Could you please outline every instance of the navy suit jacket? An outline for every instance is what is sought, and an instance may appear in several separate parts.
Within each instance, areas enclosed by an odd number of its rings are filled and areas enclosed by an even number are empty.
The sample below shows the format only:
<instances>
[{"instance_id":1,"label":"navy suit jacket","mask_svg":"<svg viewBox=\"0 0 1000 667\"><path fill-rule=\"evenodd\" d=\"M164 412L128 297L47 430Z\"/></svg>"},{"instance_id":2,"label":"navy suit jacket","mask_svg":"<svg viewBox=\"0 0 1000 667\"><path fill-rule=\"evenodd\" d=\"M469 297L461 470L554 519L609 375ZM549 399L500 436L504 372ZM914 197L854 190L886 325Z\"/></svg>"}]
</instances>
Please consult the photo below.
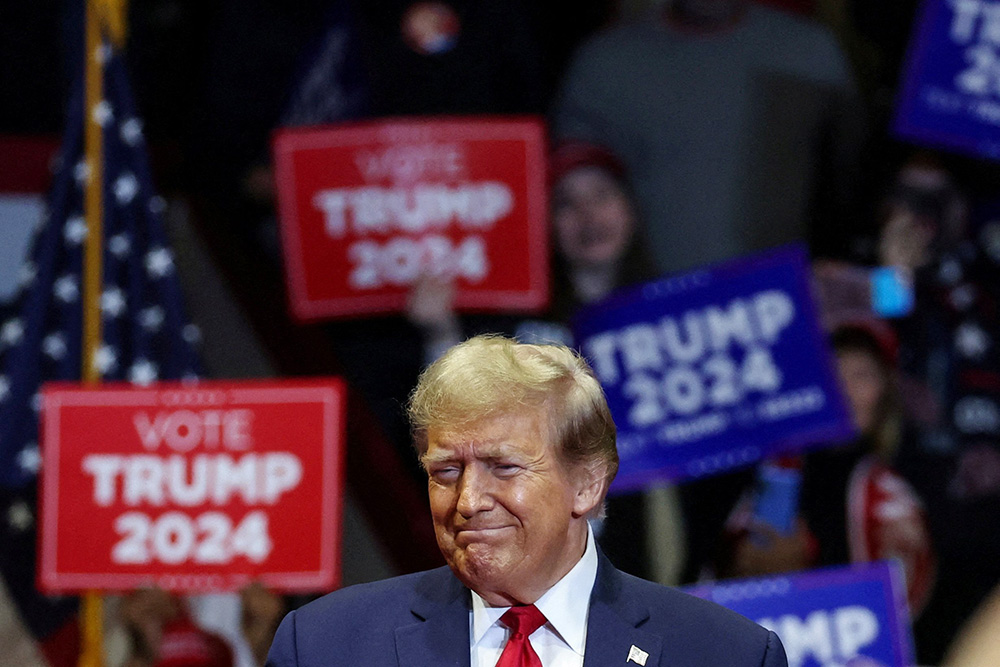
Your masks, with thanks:
<instances>
[{"instance_id":1,"label":"navy suit jacket","mask_svg":"<svg viewBox=\"0 0 1000 667\"><path fill-rule=\"evenodd\" d=\"M267 667L371 666L376 667L470 667L470 621L471 595L446 566L438 569L339 590L287 614L279 627L268 656ZM649 654L645 667L787 667L784 650L775 634L718 605L620 572L600 553L597 579L590 601L584 667L626 666L632 645Z\"/></svg>"}]
</instances>

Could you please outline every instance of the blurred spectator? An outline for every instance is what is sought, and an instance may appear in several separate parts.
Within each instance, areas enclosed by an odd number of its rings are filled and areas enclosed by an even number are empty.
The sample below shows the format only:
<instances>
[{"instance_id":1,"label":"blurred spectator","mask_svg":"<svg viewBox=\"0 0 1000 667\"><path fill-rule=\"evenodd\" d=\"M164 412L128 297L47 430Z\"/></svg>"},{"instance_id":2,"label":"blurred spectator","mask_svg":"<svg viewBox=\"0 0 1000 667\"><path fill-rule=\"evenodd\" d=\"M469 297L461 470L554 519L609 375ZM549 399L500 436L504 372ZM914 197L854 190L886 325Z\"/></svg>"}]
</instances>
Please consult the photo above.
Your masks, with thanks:
<instances>
[{"instance_id":1,"label":"blurred spectator","mask_svg":"<svg viewBox=\"0 0 1000 667\"><path fill-rule=\"evenodd\" d=\"M863 120L847 63L831 33L816 22L744 0L677 0L642 21L608 30L582 46L569 70L554 113L556 135L605 143L621 156L629 168L660 270L681 270L794 240L809 238L820 254L842 254L855 221Z\"/></svg>"},{"instance_id":2,"label":"blurred spectator","mask_svg":"<svg viewBox=\"0 0 1000 667\"><path fill-rule=\"evenodd\" d=\"M935 578L935 565L924 510L914 491L891 466L906 435L895 383L896 342L891 330L874 321L844 324L831 335L842 385L860 436L856 442L813 451L802 457L798 513L788 533L755 518L755 500L748 498L733 515L730 527L735 533L723 567L724 574L740 576L754 576L815 567L897 558L903 565L911 611L916 617L927 602Z\"/></svg>"},{"instance_id":3,"label":"blurred spectator","mask_svg":"<svg viewBox=\"0 0 1000 667\"><path fill-rule=\"evenodd\" d=\"M983 527L1000 525L1000 349L995 338L1000 328L1000 272L993 243L996 237L992 217L985 210L978 234L971 230L965 201L948 172L932 159L921 155L903 165L885 202L880 248L882 263L895 266L911 277L915 307L911 313L893 321L900 338L901 369L923 389L903 396L919 425L918 436L899 453L898 468L926 501L933 538L939 549L940 584L916 628L919 661L936 664L962 622L1000 580L1000 532Z\"/></svg>"},{"instance_id":4,"label":"blurred spectator","mask_svg":"<svg viewBox=\"0 0 1000 667\"><path fill-rule=\"evenodd\" d=\"M565 142L557 147L550 156L549 171L552 266L550 305L543 318L513 322L514 332L522 342L572 342L569 320L579 307L605 298L616 288L654 277L655 272L642 239L643 235L623 165L616 156L601 146L583 142ZM422 331L430 359L469 333L463 330L452 309L451 300L452 286L442 278L427 277L413 291L409 307L409 319Z\"/></svg>"},{"instance_id":5,"label":"blurred spectator","mask_svg":"<svg viewBox=\"0 0 1000 667\"><path fill-rule=\"evenodd\" d=\"M238 664L263 665L277 626L286 611L284 599L255 582L242 590L239 597L242 609L241 625L242 637L232 638L207 630L208 625L219 625L202 622L192 605L196 600L181 597L156 588L142 589L129 593L122 598L117 613L129 640L130 649L124 667L228 667ZM237 660L233 643L234 639L247 642L252 655L247 660Z\"/></svg>"},{"instance_id":6,"label":"blurred spectator","mask_svg":"<svg viewBox=\"0 0 1000 667\"><path fill-rule=\"evenodd\" d=\"M132 641L132 653L124 667L230 667L234 664L232 650L221 637L208 633L196 626L189 616L182 599L159 589L142 589L126 595L121 604L120 611L122 619Z\"/></svg>"},{"instance_id":7,"label":"blurred spectator","mask_svg":"<svg viewBox=\"0 0 1000 667\"><path fill-rule=\"evenodd\" d=\"M998 587L978 609L975 614L963 628L960 635L949 649L942 667L993 667L1000 664L1000 644L997 640L997 635L1000 630L1000 587Z\"/></svg>"},{"instance_id":8,"label":"blurred spectator","mask_svg":"<svg viewBox=\"0 0 1000 667\"><path fill-rule=\"evenodd\" d=\"M278 626L287 610L282 598L256 582L241 591L242 615L241 624L244 637L249 645L257 664L263 665Z\"/></svg>"}]
</instances>

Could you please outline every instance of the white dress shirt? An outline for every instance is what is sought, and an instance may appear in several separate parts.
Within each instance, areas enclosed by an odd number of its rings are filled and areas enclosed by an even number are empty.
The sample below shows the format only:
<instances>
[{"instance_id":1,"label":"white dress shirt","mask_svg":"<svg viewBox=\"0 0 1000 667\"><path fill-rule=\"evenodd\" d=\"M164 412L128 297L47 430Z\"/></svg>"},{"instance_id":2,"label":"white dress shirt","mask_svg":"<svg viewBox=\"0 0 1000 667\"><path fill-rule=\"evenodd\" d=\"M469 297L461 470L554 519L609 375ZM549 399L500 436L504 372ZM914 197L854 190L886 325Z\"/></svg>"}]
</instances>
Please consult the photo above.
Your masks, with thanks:
<instances>
[{"instance_id":1,"label":"white dress shirt","mask_svg":"<svg viewBox=\"0 0 1000 667\"><path fill-rule=\"evenodd\" d=\"M583 667L590 597L596 579L598 560L593 533L588 524L587 546L583 556L569 572L536 601L535 605L547 619L547 623L530 635L529 641L545 667ZM473 590L470 618L471 667L495 667L511 632L498 620L510 607L491 607Z\"/></svg>"}]
</instances>

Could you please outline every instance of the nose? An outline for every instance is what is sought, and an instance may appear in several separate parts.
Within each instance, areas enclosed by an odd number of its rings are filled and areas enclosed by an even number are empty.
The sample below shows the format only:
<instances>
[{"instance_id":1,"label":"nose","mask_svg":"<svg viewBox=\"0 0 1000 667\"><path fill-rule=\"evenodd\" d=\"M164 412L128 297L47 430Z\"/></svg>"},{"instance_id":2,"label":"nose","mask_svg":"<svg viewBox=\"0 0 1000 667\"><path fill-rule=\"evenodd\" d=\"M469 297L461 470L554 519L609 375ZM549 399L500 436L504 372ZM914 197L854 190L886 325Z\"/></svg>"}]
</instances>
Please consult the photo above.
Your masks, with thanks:
<instances>
[{"instance_id":1,"label":"nose","mask_svg":"<svg viewBox=\"0 0 1000 667\"><path fill-rule=\"evenodd\" d=\"M489 510L493 504L493 498L489 486L489 475L479 470L477 466L469 466L463 472L459 481L457 505L455 509L465 518L471 518L480 512Z\"/></svg>"}]
</instances>

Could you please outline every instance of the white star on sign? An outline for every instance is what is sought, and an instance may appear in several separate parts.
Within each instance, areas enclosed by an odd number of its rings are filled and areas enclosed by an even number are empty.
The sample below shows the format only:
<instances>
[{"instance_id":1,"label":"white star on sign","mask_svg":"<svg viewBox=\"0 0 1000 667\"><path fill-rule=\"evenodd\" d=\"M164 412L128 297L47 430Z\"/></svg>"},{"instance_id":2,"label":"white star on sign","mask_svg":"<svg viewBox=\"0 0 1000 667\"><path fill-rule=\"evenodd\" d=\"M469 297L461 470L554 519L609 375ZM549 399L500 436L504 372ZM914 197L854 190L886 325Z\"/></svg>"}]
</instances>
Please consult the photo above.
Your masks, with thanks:
<instances>
[{"instance_id":1,"label":"white star on sign","mask_svg":"<svg viewBox=\"0 0 1000 667\"><path fill-rule=\"evenodd\" d=\"M94 106L92 114L92 120L102 127L105 127L113 118L113 111L110 103L105 100L102 100Z\"/></svg>"},{"instance_id":2,"label":"white star on sign","mask_svg":"<svg viewBox=\"0 0 1000 667\"><path fill-rule=\"evenodd\" d=\"M120 129L120 136L125 143L130 146L135 146L142 138L142 123L138 118L131 117L123 122Z\"/></svg>"},{"instance_id":3,"label":"white star on sign","mask_svg":"<svg viewBox=\"0 0 1000 667\"><path fill-rule=\"evenodd\" d=\"M145 359L138 359L132 366L129 371L129 380L134 384L142 386L146 386L158 379L158 368L155 364Z\"/></svg>"},{"instance_id":4,"label":"white star on sign","mask_svg":"<svg viewBox=\"0 0 1000 667\"><path fill-rule=\"evenodd\" d=\"M12 346L16 345L22 340L24 332L24 326L23 321L19 318L13 318L4 323L0 330L0 343Z\"/></svg>"},{"instance_id":5,"label":"white star on sign","mask_svg":"<svg viewBox=\"0 0 1000 667\"><path fill-rule=\"evenodd\" d=\"M117 287L113 287L104 291L101 296L100 301L100 308L102 313L112 318L117 318L125 311L126 305L126 300L124 294L121 289Z\"/></svg>"},{"instance_id":6,"label":"white star on sign","mask_svg":"<svg viewBox=\"0 0 1000 667\"><path fill-rule=\"evenodd\" d=\"M118 177L115 181L113 186L115 196L118 202L123 205L130 203L135 197L138 192L139 186L137 179L131 172L127 172Z\"/></svg>"},{"instance_id":7,"label":"white star on sign","mask_svg":"<svg viewBox=\"0 0 1000 667\"><path fill-rule=\"evenodd\" d=\"M173 267L173 260L171 252L168 249L160 247L152 250L146 255L145 264L148 273L154 278L161 278L169 274Z\"/></svg>"},{"instance_id":8,"label":"white star on sign","mask_svg":"<svg viewBox=\"0 0 1000 667\"><path fill-rule=\"evenodd\" d=\"M144 328L152 332L159 330L163 323L165 318L164 309L159 306L151 306L140 311L139 316L140 325Z\"/></svg>"},{"instance_id":9,"label":"white star on sign","mask_svg":"<svg viewBox=\"0 0 1000 667\"><path fill-rule=\"evenodd\" d=\"M131 248L131 244L128 235L121 233L113 236L108 239L108 248L113 255L119 259L122 259L128 255Z\"/></svg>"},{"instance_id":10,"label":"white star on sign","mask_svg":"<svg viewBox=\"0 0 1000 667\"><path fill-rule=\"evenodd\" d=\"M33 411L37 413L41 411L43 403L42 393L37 392L32 396L31 403L31 407Z\"/></svg>"},{"instance_id":11,"label":"white star on sign","mask_svg":"<svg viewBox=\"0 0 1000 667\"><path fill-rule=\"evenodd\" d=\"M6 400L10 393L10 383L5 375L0 375L0 403Z\"/></svg>"},{"instance_id":12,"label":"white star on sign","mask_svg":"<svg viewBox=\"0 0 1000 667\"><path fill-rule=\"evenodd\" d=\"M112 373L116 369L118 364L116 351L111 346L105 345L101 345L96 352L93 358L93 367L102 375L106 375Z\"/></svg>"},{"instance_id":13,"label":"white star on sign","mask_svg":"<svg viewBox=\"0 0 1000 667\"><path fill-rule=\"evenodd\" d=\"M88 233L88 228L86 222L82 216L73 216L67 220L67 223L64 229L64 238L66 242L72 245L78 245L84 241Z\"/></svg>"},{"instance_id":14,"label":"white star on sign","mask_svg":"<svg viewBox=\"0 0 1000 667\"><path fill-rule=\"evenodd\" d=\"M73 173L74 178L78 185L84 185L89 179L91 170L89 165L85 160L81 160L74 166Z\"/></svg>"},{"instance_id":15,"label":"white star on sign","mask_svg":"<svg viewBox=\"0 0 1000 667\"><path fill-rule=\"evenodd\" d=\"M64 275L55 281L53 288L55 296L61 301L65 303L70 303L76 301L79 295L79 289L76 279L73 275Z\"/></svg>"},{"instance_id":16,"label":"white star on sign","mask_svg":"<svg viewBox=\"0 0 1000 667\"><path fill-rule=\"evenodd\" d=\"M60 333L51 333L43 339L42 346L43 352L48 356L54 360L59 360L65 357L67 350L67 346L65 336Z\"/></svg>"},{"instance_id":17,"label":"white star on sign","mask_svg":"<svg viewBox=\"0 0 1000 667\"><path fill-rule=\"evenodd\" d=\"M31 474L37 474L41 466L41 457L37 443L31 443L24 448L18 455L18 464L24 472Z\"/></svg>"},{"instance_id":18,"label":"white star on sign","mask_svg":"<svg viewBox=\"0 0 1000 667\"><path fill-rule=\"evenodd\" d=\"M972 323L965 323L958 328L955 335L955 344L959 351L967 358L980 358L988 350L990 343L989 338L985 332L977 325Z\"/></svg>"},{"instance_id":19,"label":"white star on sign","mask_svg":"<svg viewBox=\"0 0 1000 667\"><path fill-rule=\"evenodd\" d=\"M8 509L6 519L8 524L12 530L18 533L22 533L28 530L34 522L33 514L27 504L22 500L11 505Z\"/></svg>"}]
</instances>

